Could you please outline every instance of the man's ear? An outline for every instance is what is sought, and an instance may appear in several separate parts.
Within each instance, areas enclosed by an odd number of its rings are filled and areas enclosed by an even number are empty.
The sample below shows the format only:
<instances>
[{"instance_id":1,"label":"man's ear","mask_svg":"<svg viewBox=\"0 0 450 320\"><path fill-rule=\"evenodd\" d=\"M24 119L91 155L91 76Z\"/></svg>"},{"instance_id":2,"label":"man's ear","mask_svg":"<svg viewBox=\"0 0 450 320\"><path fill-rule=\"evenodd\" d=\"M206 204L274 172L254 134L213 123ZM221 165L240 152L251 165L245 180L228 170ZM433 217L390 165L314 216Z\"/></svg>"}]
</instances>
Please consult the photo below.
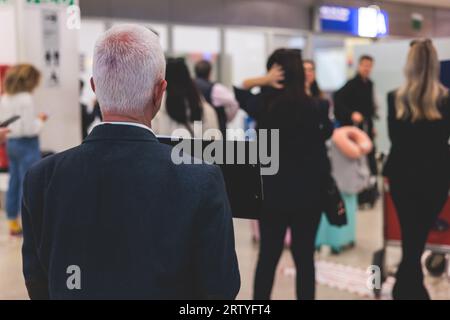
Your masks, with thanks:
<instances>
[{"instance_id":1,"label":"man's ear","mask_svg":"<svg viewBox=\"0 0 450 320\"><path fill-rule=\"evenodd\" d=\"M166 80L162 80L157 84L155 85L153 97L153 105L159 110L165 92L167 88L167 82Z\"/></svg>"},{"instance_id":2,"label":"man's ear","mask_svg":"<svg viewBox=\"0 0 450 320\"><path fill-rule=\"evenodd\" d=\"M96 92L96 89L93 77L91 77L90 82L91 87L94 93Z\"/></svg>"}]
</instances>

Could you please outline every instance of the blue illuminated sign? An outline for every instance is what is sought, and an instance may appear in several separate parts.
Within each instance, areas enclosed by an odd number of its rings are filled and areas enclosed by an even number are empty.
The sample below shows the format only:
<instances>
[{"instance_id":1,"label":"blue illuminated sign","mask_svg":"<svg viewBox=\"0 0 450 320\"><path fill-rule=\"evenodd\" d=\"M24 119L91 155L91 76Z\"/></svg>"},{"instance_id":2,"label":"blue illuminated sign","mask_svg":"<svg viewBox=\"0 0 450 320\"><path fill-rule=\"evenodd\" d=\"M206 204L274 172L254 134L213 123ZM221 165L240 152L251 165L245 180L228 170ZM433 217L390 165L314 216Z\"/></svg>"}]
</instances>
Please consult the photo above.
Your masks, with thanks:
<instances>
[{"instance_id":1,"label":"blue illuminated sign","mask_svg":"<svg viewBox=\"0 0 450 320\"><path fill-rule=\"evenodd\" d=\"M389 31L389 17L387 12L374 7L366 7L358 8L334 6L321 6L319 9L320 31L324 32L333 32L344 33L364 37L379 37L388 35Z\"/></svg>"}]
</instances>

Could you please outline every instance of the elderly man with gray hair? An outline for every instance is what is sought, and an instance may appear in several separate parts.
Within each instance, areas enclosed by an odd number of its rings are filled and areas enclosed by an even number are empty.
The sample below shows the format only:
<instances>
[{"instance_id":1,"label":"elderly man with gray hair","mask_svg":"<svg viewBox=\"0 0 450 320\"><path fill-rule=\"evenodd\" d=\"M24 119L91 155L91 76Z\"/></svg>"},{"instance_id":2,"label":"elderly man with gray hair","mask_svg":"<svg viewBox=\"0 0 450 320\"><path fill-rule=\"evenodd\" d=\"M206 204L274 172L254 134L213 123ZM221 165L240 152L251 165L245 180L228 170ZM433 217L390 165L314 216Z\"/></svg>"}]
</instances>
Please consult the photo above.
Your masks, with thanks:
<instances>
[{"instance_id":1,"label":"elderly man with gray hair","mask_svg":"<svg viewBox=\"0 0 450 320\"><path fill-rule=\"evenodd\" d=\"M218 167L210 165L175 165L171 159L171 148L159 143L151 128L152 120L158 112L167 84L165 80L165 59L157 36L146 28L133 25L123 25L112 28L99 38L95 48L92 84L100 105L104 120L80 146L44 160L30 170L25 178L22 217L24 231L23 268L26 284L31 299L144 299L169 300L234 299L239 291L240 278L235 250L232 218L222 175Z\"/></svg>"}]
</instances>

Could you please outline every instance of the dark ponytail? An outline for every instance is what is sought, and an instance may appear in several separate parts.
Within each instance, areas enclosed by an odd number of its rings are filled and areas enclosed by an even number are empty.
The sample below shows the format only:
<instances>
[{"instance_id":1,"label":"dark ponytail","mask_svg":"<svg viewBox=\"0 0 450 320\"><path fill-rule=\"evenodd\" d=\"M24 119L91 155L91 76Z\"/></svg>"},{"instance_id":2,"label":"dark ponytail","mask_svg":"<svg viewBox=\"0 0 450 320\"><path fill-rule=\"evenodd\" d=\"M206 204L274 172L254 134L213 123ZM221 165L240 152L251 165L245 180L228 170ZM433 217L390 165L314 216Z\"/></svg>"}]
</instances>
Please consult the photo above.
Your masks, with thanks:
<instances>
[{"instance_id":1,"label":"dark ponytail","mask_svg":"<svg viewBox=\"0 0 450 320\"><path fill-rule=\"evenodd\" d=\"M167 91L166 108L169 115L172 119L179 123L189 127L189 123L202 120L203 116L203 108L200 94L191 77L187 66L184 59L168 59L166 73L166 79L168 83Z\"/></svg>"}]
</instances>

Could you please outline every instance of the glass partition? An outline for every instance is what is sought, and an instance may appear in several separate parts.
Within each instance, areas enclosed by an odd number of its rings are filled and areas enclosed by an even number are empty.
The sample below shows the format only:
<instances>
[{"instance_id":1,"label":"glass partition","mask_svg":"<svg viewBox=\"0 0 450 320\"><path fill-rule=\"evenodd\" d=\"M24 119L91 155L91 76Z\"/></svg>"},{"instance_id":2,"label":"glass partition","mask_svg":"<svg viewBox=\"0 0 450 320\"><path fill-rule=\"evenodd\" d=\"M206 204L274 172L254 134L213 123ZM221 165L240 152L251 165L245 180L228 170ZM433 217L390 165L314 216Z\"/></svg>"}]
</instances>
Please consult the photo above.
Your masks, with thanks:
<instances>
[{"instance_id":1,"label":"glass partition","mask_svg":"<svg viewBox=\"0 0 450 320\"><path fill-rule=\"evenodd\" d=\"M89 84L92 73L93 55L96 42L98 38L106 29L106 25L104 21L100 20L82 20L81 27L79 31L79 41L80 63L80 79L84 81L85 86L84 87L83 95L81 97L81 101L90 107L93 107L95 98L95 95L90 88Z\"/></svg>"},{"instance_id":2,"label":"glass partition","mask_svg":"<svg viewBox=\"0 0 450 320\"><path fill-rule=\"evenodd\" d=\"M299 49L304 50L307 44L307 41L305 36L301 35L289 34L285 34L273 33L271 36L269 43L269 52L272 52L280 48L284 48Z\"/></svg>"},{"instance_id":3,"label":"glass partition","mask_svg":"<svg viewBox=\"0 0 450 320\"><path fill-rule=\"evenodd\" d=\"M267 33L262 31L239 29L226 29L225 34L225 49L226 59L225 64L224 77L229 82L235 85L241 85L246 78L262 75L266 72L266 62L268 53L267 42Z\"/></svg>"},{"instance_id":4,"label":"glass partition","mask_svg":"<svg viewBox=\"0 0 450 320\"><path fill-rule=\"evenodd\" d=\"M194 76L193 70L196 62L204 59L210 61L213 65L212 80L216 81L220 79L220 72L221 34L219 28L210 27L186 26L177 25L173 27L173 55L179 57L184 57L190 69L193 76Z\"/></svg>"}]
</instances>

